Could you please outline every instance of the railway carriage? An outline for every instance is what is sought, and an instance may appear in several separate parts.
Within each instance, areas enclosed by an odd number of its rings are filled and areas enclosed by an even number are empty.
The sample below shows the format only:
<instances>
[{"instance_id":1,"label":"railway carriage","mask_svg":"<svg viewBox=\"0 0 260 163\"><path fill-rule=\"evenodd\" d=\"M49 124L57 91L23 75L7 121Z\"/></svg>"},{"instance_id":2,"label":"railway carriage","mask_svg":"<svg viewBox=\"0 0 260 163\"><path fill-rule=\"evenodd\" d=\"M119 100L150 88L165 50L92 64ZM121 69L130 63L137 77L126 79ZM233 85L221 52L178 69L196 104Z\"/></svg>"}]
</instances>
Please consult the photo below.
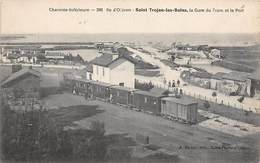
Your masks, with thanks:
<instances>
[{"instance_id":1,"label":"railway carriage","mask_svg":"<svg viewBox=\"0 0 260 163\"><path fill-rule=\"evenodd\" d=\"M84 96L85 96L86 92L88 91L88 87L89 83L87 80L81 79L77 79L73 81L74 89L73 93L74 92L79 95Z\"/></svg>"},{"instance_id":2,"label":"railway carriage","mask_svg":"<svg viewBox=\"0 0 260 163\"><path fill-rule=\"evenodd\" d=\"M88 89L86 93L86 96L89 97L96 99L100 99L104 101L109 101L110 97L110 87L111 85L107 83L97 81L89 80L88 81Z\"/></svg>"},{"instance_id":3,"label":"railway carriage","mask_svg":"<svg viewBox=\"0 0 260 163\"><path fill-rule=\"evenodd\" d=\"M134 94L133 94L135 90L136 89L133 89L121 86L111 86L110 89L111 99L110 99L112 103L115 103L129 106L133 106L134 104Z\"/></svg>"},{"instance_id":4,"label":"railway carriage","mask_svg":"<svg viewBox=\"0 0 260 163\"><path fill-rule=\"evenodd\" d=\"M188 98L183 97L179 98L164 95L159 91L145 91L127 88L122 86L114 85L102 82L90 80L82 79L70 78L66 78L65 81L68 85L72 86L73 90L76 94L83 95L88 99L99 99L105 101L109 101L113 103L134 107L143 111L157 115L161 115L177 119L186 122L193 124L193 123L197 123L198 119L198 103L195 101Z\"/></svg>"},{"instance_id":5,"label":"railway carriage","mask_svg":"<svg viewBox=\"0 0 260 163\"><path fill-rule=\"evenodd\" d=\"M164 97L162 94L158 94L146 91L136 90L134 93L134 105L135 107L140 109L144 111L145 112L151 113L157 115L159 115L161 112L161 98Z\"/></svg>"}]
</instances>

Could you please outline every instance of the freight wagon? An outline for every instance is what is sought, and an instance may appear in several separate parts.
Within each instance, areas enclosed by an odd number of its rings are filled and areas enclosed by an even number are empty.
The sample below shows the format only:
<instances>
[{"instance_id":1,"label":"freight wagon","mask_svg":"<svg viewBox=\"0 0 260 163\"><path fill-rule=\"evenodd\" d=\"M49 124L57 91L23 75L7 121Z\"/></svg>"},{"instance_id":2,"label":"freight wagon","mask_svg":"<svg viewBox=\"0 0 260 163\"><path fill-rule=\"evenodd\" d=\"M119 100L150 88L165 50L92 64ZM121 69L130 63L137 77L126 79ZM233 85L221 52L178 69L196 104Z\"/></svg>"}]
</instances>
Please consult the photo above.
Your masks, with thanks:
<instances>
[{"instance_id":1,"label":"freight wagon","mask_svg":"<svg viewBox=\"0 0 260 163\"><path fill-rule=\"evenodd\" d=\"M198 104L197 102L190 99L179 98L171 97L165 97L161 99L161 114L165 116L169 116L179 120L181 120L192 124L197 123L197 116L198 108Z\"/></svg>"},{"instance_id":2,"label":"freight wagon","mask_svg":"<svg viewBox=\"0 0 260 163\"><path fill-rule=\"evenodd\" d=\"M150 113L158 115L161 113L161 99L163 96L162 94L158 94L146 91L137 90L135 91L134 92L134 105L135 107L144 111Z\"/></svg>"},{"instance_id":3,"label":"freight wagon","mask_svg":"<svg viewBox=\"0 0 260 163\"><path fill-rule=\"evenodd\" d=\"M129 106L133 106L134 104L134 94L133 94L135 90L133 89L121 86L111 86L110 89L110 99L111 97L110 101L113 103L115 103Z\"/></svg>"}]
</instances>

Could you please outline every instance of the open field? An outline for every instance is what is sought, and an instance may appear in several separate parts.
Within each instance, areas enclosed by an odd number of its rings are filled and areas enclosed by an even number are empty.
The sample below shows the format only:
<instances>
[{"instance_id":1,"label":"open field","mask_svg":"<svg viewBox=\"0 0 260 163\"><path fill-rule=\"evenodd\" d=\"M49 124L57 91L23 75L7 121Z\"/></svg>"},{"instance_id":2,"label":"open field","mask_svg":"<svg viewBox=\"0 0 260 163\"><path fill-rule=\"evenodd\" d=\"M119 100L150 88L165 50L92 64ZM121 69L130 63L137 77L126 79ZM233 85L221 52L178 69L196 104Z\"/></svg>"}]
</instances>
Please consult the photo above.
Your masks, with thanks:
<instances>
[{"instance_id":1,"label":"open field","mask_svg":"<svg viewBox=\"0 0 260 163\"><path fill-rule=\"evenodd\" d=\"M87 101L82 97L69 94L64 94L60 95L53 95L48 97L43 100L47 107L55 109L55 108L82 105L98 105L99 112L91 116L81 117L83 119L73 122L83 128L85 128L92 120L99 120L104 122L107 134L121 133L120 134L126 133L134 138L137 133L151 137L150 138L150 143L154 144L178 154L188 162L207 162L210 160L222 159L222 161L239 162L247 162L256 158L256 153L253 145L257 145L253 138L257 138L258 135L251 135L250 139L245 137L241 138L219 132L195 125L192 126L170 121L157 116L155 116L135 111L114 105L97 101ZM220 148L227 145L230 149ZM70 112L64 112L64 114L69 114Z\"/></svg>"}]
</instances>

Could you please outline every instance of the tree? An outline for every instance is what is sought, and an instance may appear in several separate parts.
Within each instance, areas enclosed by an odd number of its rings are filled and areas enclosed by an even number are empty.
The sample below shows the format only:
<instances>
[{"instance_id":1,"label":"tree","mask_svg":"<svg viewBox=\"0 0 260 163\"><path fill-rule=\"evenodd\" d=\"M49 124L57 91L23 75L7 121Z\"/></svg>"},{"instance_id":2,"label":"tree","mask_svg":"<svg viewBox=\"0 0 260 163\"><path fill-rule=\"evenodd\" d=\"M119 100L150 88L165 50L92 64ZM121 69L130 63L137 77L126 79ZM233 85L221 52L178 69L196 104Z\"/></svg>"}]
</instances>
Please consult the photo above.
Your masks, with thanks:
<instances>
[{"instance_id":1,"label":"tree","mask_svg":"<svg viewBox=\"0 0 260 163\"><path fill-rule=\"evenodd\" d=\"M72 160L96 160L105 158L107 149L107 143L105 140L105 130L104 123L97 121L93 122L89 130L64 130L64 126L60 123L57 123L57 119L50 118L48 111L36 110L28 112L16 112L10 109L9 105L3 105L1 111L2 137L2 148L1 148L3 159L9 161L30 161L35 162L42 161L65 160L67 161Z\"/></svg>"}]
</instances>

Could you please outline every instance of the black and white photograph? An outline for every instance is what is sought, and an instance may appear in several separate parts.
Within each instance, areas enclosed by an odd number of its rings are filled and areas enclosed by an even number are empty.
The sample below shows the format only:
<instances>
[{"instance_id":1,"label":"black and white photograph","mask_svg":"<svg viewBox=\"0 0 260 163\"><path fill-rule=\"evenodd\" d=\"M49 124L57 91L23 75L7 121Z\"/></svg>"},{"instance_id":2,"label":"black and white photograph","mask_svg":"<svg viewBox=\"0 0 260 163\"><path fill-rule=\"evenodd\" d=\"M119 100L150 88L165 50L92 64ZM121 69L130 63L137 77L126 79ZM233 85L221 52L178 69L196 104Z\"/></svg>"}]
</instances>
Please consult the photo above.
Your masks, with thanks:
<instances>
[{"instance_id":1,"label":"black and white photograph","mask_svg":"<svg viewBox=\"0 0 260 163\"><path fill-rule=\"evenodd\" d=\"M0 162L7 163L64 163L79 163L83 162L98 163L242 163L260 163L260 0L222 0L218 1L202 0L195 1L167 0L101 0L97 1L83 0L0 0Z\"/></svg>"}]
</instances>

